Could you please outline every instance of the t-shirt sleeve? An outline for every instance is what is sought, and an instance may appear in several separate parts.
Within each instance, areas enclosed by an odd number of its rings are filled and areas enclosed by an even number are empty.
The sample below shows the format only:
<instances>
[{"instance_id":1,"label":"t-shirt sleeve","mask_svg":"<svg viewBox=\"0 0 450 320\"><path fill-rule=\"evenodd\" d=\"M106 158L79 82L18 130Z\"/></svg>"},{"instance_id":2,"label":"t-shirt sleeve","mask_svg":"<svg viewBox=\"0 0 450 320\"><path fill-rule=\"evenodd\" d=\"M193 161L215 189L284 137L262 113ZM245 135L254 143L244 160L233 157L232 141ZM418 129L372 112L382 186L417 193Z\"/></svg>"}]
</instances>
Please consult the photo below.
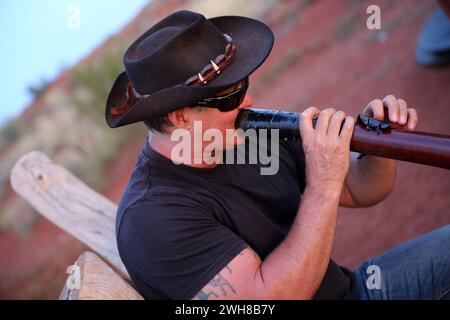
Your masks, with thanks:
<instances>
[{"instance_id":1,"label":"t-shirt sleeve","mask_svg":"<svg viewBox=\"0 0 450 320\"><path fill-rule=\"evenodd\" d=\"M239 237L229 228L218 222L205 206L199 200L185 196L181 197L168 194L154 194L154 199L139 203L128 208L124 215L120 224L118 236L118 245L121 258L140 292L146 297L151 298L151 291L157 290L170 299L190 299L198 292L240 252L247 246L246 242Z\"/></svg>"}]
</instances>

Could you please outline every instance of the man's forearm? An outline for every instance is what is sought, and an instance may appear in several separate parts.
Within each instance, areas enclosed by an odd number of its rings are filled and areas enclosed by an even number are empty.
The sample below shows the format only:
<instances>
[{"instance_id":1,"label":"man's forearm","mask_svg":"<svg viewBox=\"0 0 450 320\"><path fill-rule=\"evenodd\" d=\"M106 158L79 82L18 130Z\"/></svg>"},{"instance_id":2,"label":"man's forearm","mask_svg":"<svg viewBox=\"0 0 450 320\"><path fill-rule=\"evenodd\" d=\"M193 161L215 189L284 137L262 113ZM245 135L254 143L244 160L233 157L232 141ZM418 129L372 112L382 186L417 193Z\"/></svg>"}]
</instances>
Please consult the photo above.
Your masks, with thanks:
<instances>
[{"instance_id":1,"label":"man's forearm","mask_svg":"<svg viewBox=\"0 0 450 320\"><path fill-rule=\"evenodd\" d=\"M366 207L374 205L386 198L392 190L395 184L396 168L395 160L371 156L365 156L361 159L357 159L359 154L355 153L351 153L351 162L348 174L345 181L345 185L352 199L354 204L353 206L362 207Z\"/></svg>"},{"instance_id":2,"label":"man's forearm","mask_svg":"<svg viewBox=\"0 0 450 320\"><path fill-rule=\"evenodd\" d=\"M315 190L307 186L304 193L297 215L287 236L281 244L264 260L259 269L259 274L254 281L259 281L272 299L309 299L313 297L321 282L328 266L333 244L339 198L338 188L328 189L325 185L323 190Z\"/></svg>"}]
</instances>

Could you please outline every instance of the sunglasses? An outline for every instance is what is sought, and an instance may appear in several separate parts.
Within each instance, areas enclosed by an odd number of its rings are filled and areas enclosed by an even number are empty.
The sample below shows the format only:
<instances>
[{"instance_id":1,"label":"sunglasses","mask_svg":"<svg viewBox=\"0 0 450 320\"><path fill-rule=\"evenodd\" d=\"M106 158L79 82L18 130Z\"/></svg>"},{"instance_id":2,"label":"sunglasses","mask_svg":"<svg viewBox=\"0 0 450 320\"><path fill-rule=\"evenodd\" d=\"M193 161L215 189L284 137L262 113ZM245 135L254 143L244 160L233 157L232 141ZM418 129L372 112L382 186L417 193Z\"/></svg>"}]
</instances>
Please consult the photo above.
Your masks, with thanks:
<instances>
[{"instance_id":1,"label":"sunglasses","mask_svg":"<svg viewBox=\"0 0 450 320\"><path fill-rule=\"evenodd\" d=\"M243 101L247 91L249 85L249 81L248 77L243 80L241 88L237 89L237 90L225 95L211 98L206 98L201 100L196 103L196 105L205 107L216 108L223 112L231 111L237 108Z\"/></svg>"}]
</instances>

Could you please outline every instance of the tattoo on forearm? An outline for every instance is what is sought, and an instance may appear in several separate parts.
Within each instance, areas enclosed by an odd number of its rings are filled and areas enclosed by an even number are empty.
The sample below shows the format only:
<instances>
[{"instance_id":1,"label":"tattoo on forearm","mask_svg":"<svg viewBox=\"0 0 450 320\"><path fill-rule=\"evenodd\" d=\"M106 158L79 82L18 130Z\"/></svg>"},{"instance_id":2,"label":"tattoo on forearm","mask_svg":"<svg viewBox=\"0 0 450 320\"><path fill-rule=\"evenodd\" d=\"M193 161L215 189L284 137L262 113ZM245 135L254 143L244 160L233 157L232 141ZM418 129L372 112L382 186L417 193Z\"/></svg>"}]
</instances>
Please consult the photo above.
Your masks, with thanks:
<instances>
[{"instance_id":1,"label":"tattoo on forearm","mask_svg":"<svg viewBox=\"0 0 450 320\"><path fill-rule=\"evenodd\" d=\"M236 293L235 288L231 284L222 274L226 275L226 271L222 271L222 272L218 274L200 291L196 294L195 298L201 300L208 300L211 296L216 297L220 295L226 296L227 294ZM231 276L232 273L231 266L227 265L223 268L226 269ZM251 253L253 253L254 257L259 259L258 254L251 249ZM246 254L246 250L244 250L238 254L242 256Z\"/></svg>"},{"instance_id":2,"label":"tattoo on forearm","mask_svg":"<svg viewBox=\"0 0 450 320\"><path fill-rule=\"evenodd\" d=\"M209 286L207 286L207 289L211 289L212 290L206 293L205 290L201 290L201 291L197 293L196 297L200 300L207 300L212 295L213 295L218 298L218 294L215 291L215 289L220 290L220 294L224 296L225 296L229 293L236 293L236 291L229 281L223 277L221 273L219 273L209 282ZM231 268L227 265L226 267L230 274L232 273L232 272Z\"/></svg>"},{"instance_id":3,"label":"tattoo on forearm","mask_svg":"<svg viewBox=\"0 0 450 320\"><path fill-rule=\"evenodd\" d=\"M207 293L205 293L202 289L201 291L197 293L196 298L200 300L208 300L211 295L215 295L213 296L217 297L219 296L215 293L211 291Z\"/></svg>"},{"instance_id":4,"label":"tattoo on forearm","mask_svg":"<svg viewBox=\"0 0 450 320\"><path fill-rule=\"evenodd\" d=\"M210 284L214 287L216 287L221 290L222 295L226 296L228 292L227 292L226 288L227 288L233 292L231 293L236 293L235 289L232 286L228 280L226 280L220 273L214 277L210 282Z\"/></svg>"}]
</instances>

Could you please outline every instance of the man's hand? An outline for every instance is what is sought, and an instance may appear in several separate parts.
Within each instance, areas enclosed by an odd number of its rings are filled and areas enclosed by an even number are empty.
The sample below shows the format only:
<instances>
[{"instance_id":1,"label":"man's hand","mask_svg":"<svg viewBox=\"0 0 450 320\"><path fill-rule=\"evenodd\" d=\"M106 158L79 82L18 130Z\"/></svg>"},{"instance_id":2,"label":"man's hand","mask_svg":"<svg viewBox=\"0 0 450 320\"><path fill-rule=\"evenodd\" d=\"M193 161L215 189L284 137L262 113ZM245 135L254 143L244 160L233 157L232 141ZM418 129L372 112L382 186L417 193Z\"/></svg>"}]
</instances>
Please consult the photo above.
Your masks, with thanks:
<instances>
[{"instance_id":1,"label":"man's hand","mask_svg":"<svg viewBox=\"0 0 450 320\"><path fill-rule=\"evenodd\" d=\"M386 198L392 190L395 184L395 160L372 156L365 156L359 160L357 153L352 153L349 172L345 180L344 187L341 194L340 205L348 207L366 207L374 205ZM408 130L413 130L417 127L418 117L416 110L412 108L408 108L406 101L402 99L398 99L393 95L387 95L383 100L377 99L372 101L364 108L363 113L378 120L388 120L392 123L397 124Z\"/></svg>"},{"instance_id":2,"label":"man's hand","mask_svg":"<svg viewBox=\"0 0 450 320\"><path fill-rule=\"evenodd\" d=\"M398 99L393 95L388 95L382 100L377 99L370 102L363 110L363 114L370 116L378 120L388 120L392 123L395 123L405 127L405 129L414 130L416 127L418 120L418 116L416 110L412 108L408 108L406 101L402 99ZM385 106L388 112L389 113L385 114L385 110Z\"/></svg>"},{"instance_id":3,"label":"man's hand","mask_svg":"<svg viewBox=\"0 0 450 320\"><path fill-rule=\"evenodd\" d=\"M330 108L320 111L316 108L310 107L303 112L300 121L300 130L305 157L307 182L307 187L323 192L328 191L333 191L340 192L344 179L347 174L349 166L349 162L350 142L354 127L355 121L351 116L346 116L344 112ZM313 128L312 119L319 115L315 129ZM345 120L345 121L340 132L342 122Z\"/></svg>"}]
</instances>

